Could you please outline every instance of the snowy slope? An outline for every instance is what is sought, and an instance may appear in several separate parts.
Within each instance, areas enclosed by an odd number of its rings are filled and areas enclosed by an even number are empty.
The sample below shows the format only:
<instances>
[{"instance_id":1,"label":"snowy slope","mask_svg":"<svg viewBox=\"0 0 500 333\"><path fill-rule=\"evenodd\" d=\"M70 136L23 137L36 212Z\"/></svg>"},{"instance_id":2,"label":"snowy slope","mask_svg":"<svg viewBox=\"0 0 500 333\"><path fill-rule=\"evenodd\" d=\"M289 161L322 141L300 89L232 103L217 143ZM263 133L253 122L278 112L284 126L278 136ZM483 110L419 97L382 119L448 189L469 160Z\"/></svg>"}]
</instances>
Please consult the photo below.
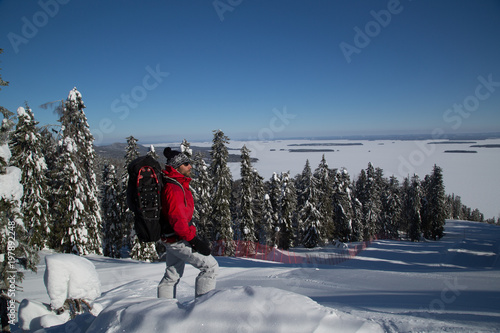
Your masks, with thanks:
<instances>
[{"instance_id":1,"label":"snowy slope","mask_svg":"<svg viewBox=\"0 0 500 333\"><path fill-rule=\"evenodd\" d=\"M441 241L415 243L387 240L376 241L355 257L336 265L286 264L252 259L217 257L220 267L217 290L194 300L194 280L198 271L188 265L178 290L179 300L156 300L156 286L164 271L164 263L143 263L125 259L119 260L96 256L85 257L95 265L101 284L102 295L96 299L96 309L103 309L98 316L83 315L63 325L43 330L47 332L151 332L155 329L160 332L361 332L444 332L500 332L500 263L498 259L500 251L500 227L465 221L446 221L446 235ZM38 274L28 273L23 286L25 291L16 296L35 302L51 303L43 281L45 268L42 259ZM297 255L322 256L337 250L331 247L316 249L293 249Z\"/></svg>"}]
</instances>

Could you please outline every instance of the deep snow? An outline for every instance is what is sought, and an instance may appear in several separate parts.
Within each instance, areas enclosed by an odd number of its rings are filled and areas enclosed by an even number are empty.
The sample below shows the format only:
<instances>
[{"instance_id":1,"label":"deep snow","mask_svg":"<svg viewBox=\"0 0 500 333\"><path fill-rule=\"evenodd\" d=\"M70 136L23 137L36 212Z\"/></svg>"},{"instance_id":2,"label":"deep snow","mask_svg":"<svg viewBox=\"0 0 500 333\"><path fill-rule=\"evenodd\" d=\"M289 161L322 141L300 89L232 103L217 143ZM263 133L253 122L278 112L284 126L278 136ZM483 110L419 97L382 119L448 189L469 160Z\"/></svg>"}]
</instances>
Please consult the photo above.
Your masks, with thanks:
<instances>
[{"instance_id":1,"label":"deep snow","mask_svg":"<svg viewBox=\"0 0 500 333\"><path fill-rule=\"evenodd\" d=\"M188 265L178 289L178 300L160 300L156 298L156 287L163 274L164 263L146 263L125 259L114 259L98 256L85 256L93 264L99 276L101 295L95 299L95 312L100 312L97 317L89 314L79 316L63 325L44 330L50 332L150 332L157 328L159 332L175 331L192 332L377 332L500 332L500 264L498 259L500 251L500 227L482 223L462 221L447 221L443 240L415 243L393 240L378 240L352 258L335 265L279 263L254 259L219 257L220 271L216 290L194 301L194 280L198 271ZM27 298L34 304L49 304L51 300L44 285L45 259L41 259L38 274L27 272L23 283L24 291L17 294L18 299ZM296 256L327 258L343 250L330 246L313 249L295 248L292 253ZM40 321L34 320L30 323L35 327ZM52 253L43 252L42 257Z\"/></svg>"}]
</instances>

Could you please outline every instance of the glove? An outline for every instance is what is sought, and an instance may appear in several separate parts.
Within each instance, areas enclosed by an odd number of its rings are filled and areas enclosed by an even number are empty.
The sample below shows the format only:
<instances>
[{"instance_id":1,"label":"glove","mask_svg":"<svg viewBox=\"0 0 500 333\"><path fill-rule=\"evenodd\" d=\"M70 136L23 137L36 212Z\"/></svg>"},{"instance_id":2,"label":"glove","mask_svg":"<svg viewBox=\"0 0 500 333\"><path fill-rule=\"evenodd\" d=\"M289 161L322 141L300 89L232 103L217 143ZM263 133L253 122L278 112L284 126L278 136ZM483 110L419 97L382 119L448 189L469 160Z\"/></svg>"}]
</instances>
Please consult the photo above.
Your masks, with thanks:
<instances>
[{"instance_id":1,"label":"glove","mask_svg":"<svg viewBox=\"0 0 500 333\"><path fill-rule=\"evenodd\" d=\"M190 241L188 241L193 250L193 252L197 252L205 256L207 256L211 254L211 250L208 244L204 241L196 236Z\"/></svg>"}]
</instances>

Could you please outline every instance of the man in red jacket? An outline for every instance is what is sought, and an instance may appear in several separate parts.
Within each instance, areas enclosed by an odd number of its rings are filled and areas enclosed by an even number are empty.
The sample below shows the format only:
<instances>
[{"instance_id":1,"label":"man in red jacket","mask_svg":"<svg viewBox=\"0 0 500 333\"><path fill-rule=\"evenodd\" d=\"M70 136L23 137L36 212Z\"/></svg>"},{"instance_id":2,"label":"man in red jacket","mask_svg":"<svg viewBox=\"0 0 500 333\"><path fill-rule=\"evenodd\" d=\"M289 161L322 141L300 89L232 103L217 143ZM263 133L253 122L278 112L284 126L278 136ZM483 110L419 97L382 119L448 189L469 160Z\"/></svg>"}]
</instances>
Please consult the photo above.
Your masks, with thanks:
<instances>
[{"instance_id":1,"label":"man in red jacket","mask_svg":"<svg viewBox=\"0 0 500 333\"><path fill-rule=\"evenodd\" d=\"M176 288L183 274L186 262L201 270L195 281L195 295L200 296L214 289L216 282L216 276L218 272L218 263L212 255L208 244L196 236L196 228L191 221L194 209L194 203L192 194L189 188L190 177L192 168L189 158L185 154L167 147L164 151L167 162L166 169L162 172L170 179L163 188L162 199L162 241L166 249L166 271L158 287L158 298L176 298Z\"/></svg>"}]
</instances>

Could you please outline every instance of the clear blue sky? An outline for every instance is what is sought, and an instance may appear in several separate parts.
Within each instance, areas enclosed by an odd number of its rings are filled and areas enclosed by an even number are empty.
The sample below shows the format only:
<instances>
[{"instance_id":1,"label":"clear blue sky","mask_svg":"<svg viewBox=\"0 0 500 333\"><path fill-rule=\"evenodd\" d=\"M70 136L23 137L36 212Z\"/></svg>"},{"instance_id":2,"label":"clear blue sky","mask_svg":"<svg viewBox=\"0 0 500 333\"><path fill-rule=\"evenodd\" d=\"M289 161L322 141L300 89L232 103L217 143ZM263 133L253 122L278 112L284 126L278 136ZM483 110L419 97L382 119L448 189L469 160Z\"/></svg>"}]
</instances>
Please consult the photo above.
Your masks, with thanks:
<instances>
[{"instance_id":1,"label":"clear blue sky","mask_svg":"<svg viewBox=\"0 0 500 333\"><path fill-rule=\"evenodd\" d=\"M125 137L133 135L143 143L186 139L193 141L213 138L212 130L221 129L232 139L274 138L371 134L430 133L437 128L449 133L487 132L500 130L500 1L471 1L392 0L388 1L280 0L182 0L150 1L45 0L35 1L0 0L0 47L5 51L0 56L1 76L11 84L0 91L0 104L13 112L27 101L41 125L56 123L57 117L52 111L40 109L40 104L66 98L73 86L79 90L87 107L85 113L98 143L125 142Z\"/></svg>"}]
</instances>

